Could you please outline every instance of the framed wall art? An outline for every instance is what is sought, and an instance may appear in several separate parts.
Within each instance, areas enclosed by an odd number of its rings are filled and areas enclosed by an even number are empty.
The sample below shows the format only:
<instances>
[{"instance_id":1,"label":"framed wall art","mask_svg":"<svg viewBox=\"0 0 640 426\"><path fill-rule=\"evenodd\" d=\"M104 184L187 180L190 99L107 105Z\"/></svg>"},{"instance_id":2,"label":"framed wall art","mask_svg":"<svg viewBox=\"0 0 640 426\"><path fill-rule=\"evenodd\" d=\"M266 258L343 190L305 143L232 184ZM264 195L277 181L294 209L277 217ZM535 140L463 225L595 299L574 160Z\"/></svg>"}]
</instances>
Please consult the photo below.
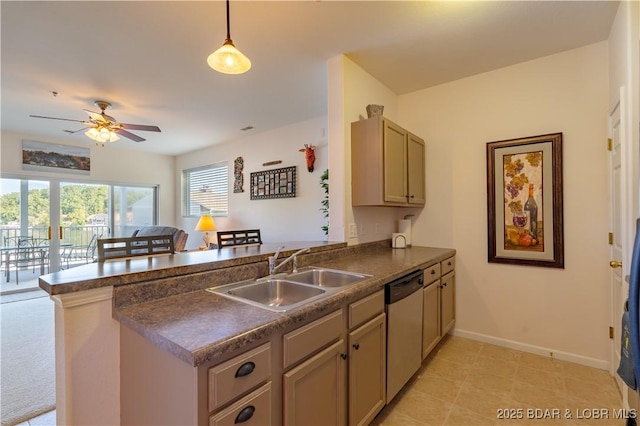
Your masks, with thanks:
<instances>
[{"instance_id":1,"label":"framed wall art","mask_svg":"<svg viewBox=\"0 0 640 426\"><path fill-rule=\"evenodd\" d=\"M549 134L487 143L488 242L488 262L498 263L560 268L564 268L562 160L562 133Z\"/></svg>"},{"instance_id":2,"label":"framed wall art","mask_svg":"<svg viewBox=\"0 0 640 426\"><path fill-rule=\"evenodd\" d=\"M250 173L250 200L278 198L290 198L296 196L296 166L276 169Z\"/></svg>"},{"instance_id":3,"label":"framed wall art","mask_svg":"<svg viewBox=\"0 0 640 426\"><path fill-rule=\"evenodd\" d=\"M42 142L22 140L22 168L25 170L37 170L81 174L90 174L90 149L64 145L59 145Z\"/></svg>"}]
</instances>

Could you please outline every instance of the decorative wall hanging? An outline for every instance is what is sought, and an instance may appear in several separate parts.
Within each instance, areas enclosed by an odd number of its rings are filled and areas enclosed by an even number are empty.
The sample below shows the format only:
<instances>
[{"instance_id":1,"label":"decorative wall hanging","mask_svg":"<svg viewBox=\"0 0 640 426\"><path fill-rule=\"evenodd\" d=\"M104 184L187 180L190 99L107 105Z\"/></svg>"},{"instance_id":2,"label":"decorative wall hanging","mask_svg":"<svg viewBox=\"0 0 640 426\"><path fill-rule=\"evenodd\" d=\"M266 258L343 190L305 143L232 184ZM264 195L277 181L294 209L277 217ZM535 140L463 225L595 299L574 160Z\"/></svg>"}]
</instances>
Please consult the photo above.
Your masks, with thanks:
<instances>
[{"instance_id":1,"label":"decorative wall hanging","mask_svg":"<svg viewBox=\"0 0 640 426\"><path fill-rule=\"evenodd\" d=\"M90 149L64 145L58 145L40 142L24 140L22 143L22 169L27 170L58 171L60 172L78 174L90 174Z\"/></svg>"},{"instance_id":2,"label":"decorative wall hanging","mask_svg":"<svg viewBox=\"0 0 640 426\"><path fill-rule=\"evenodd\" d=\"M265 166L263 167L274 165L280 164L283 162L280 160L273 160L275 161L271 161L263 163L262 162L262 166Z\"/></svg>"},{"instance_id":3,"label":"decorative wall hanging","mask_svg":"<svg viewBox=\"0 0 640 426\"><path fill-rule=\"evenodd\" d=\"M237 157L234 161L234 188L233 193L240 193L244 192L243 187L243 175L244 161L242 157Z\"/></svg>"},{"instance_id":4,"label":"decorative wall hanging","mask_svg":"<svg viewBox=\"0 0 640 426\"><path fill-rule=\"evenodd\" d=\"M501 263L560 268L564 268L563 235L562 139L562 133L544 135L487 143L488 242L488 262L493 263Z\"/></svg>"},{"instance_id":5,"label":"decorative wall hanging","mask_svg":"<svg viewBox=\"0 0 640 426\"><path fill-rule=\"evenodd\" d=\"M295 197L296 191L296 166L282 168L250 173L250 200L258 199L285 198Z\"/></svg>"},{"instance_id":6,"label":"decorative wall hanging","mask_svg":"<svg viewBox=\"0 0 640 426\"><path fill-rule=\"evenodd\" d=\"M314 171L315 155L315 146L306 144L305 143L304 148L299 149L300 152L304 152L305 154L305 158L308 172L310 172L310 173Z\"/></svg>"}]
</instances>

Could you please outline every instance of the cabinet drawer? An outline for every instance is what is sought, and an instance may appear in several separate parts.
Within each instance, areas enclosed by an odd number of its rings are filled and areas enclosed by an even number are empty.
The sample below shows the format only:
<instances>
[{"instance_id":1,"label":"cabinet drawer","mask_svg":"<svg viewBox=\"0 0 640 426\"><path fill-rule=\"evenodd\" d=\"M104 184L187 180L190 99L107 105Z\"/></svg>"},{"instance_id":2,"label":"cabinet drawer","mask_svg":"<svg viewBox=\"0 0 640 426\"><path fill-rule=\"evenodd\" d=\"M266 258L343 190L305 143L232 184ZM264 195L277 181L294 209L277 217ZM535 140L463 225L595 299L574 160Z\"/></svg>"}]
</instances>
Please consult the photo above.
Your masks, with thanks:
<instances>
[{"instance_id":1,"label":"cabinet drawer","mask_svg":"<svg viewBox=\"0 0 640 426\"><path fill-rule=\"evenodd\" d=\"M284 335L283 338L283 366L285 368L299 361L338 338L344 326L343 320L342 311L338 310L298 329Z\"/></svg>"},{"instance_id":2,"label":"cabinet drawer","mask_svg":"<svg viewBox=\"0 0 640 426\"><path fill-rule=\"evenodd\" d=\"M424 270L424 279L425 287L429 284L436 280L440 278L441 272L441 263L437 263L429 267Z\"/></svg>"},{"instance_id":3,"label":"cabinet drawer","mask_svg":"<svg viewBox=\"0 0 640 426\"><path fill-rule=\"evenodd\" d=\"M349 305L348 319L349 323L348 326L350 329L363 323L374 317L384 311L384 290L381 290L375 293Z\"/></svg>"},{"instance_id":4,"label":"cabinet drawer","mask_svg":"<svg viewBox=\"0 0 640 426\"><path fill-rule=\"evenodd\" d=\"M231 400L270 378L271 374L271 351L270 342L227 361L217 366L211 367L208 372L209 402L209 411L212 411Z\"/></svg>"},{"instance_id":5,"label":"cabinet drawer","mask_svg":"<svg viewBox=\"0 0 640 426\"><path fill-rule=\"evenodd\" d=\"M448 273L454 270L455 268L455 259L456 258L452 257L441 262L441 274L443 275Z\"/></svg>"},{"instance_id":6,"label":"cabinet drawer","mask_svg":"<svg viewBox=\"0 0 640 426\"><path fill-rule=\"evenodd\" d=\"M229 426L237 424L260 426L268 425L272 425L272 412L271 383L269 382L263 386L217 414L209 418L209 426Z\"/></svg>"}]
</instances>

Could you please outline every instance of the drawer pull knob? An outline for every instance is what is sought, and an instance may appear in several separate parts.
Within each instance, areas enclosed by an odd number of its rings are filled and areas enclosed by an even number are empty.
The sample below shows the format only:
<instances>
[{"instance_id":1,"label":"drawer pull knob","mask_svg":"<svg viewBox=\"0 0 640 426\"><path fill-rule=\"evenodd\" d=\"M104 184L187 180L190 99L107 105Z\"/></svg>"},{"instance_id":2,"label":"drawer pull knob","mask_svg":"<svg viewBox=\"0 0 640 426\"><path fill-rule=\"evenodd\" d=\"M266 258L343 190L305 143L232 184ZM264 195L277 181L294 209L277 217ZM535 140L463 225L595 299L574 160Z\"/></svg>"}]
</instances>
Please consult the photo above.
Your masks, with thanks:
<instances>
[{"instance_id":1,"label":"drawer pull knob","mask_svg":"<svg viewBox=\"0 0 640 426\"><path fill-rule=\"evenodd\" d=\"M353 346L355 350L359 350L359 343L354 344Z\"/></svg>"},{"instance_id":2,"label":"drawer pull knob","mask_svg":"<svg viewBox=\"0 0 640 426\"><path fill-rule=\"evenodd\" d=\"M255 363L250 361L245 363L239 367L235 374L235 377L241 377L246 376L252 373L255 368Z\"/></svg>"},{"instance_id":3,"label":"drawer pull knob","mask_svg":"<svg viewBox=\"0 0 640 426\"><path fill-rule=\"evenodd\" d=\"M431 275L435 275L436 273L436 271L432 269L431 271Z\"/></svg>"},{"instance_id":4,"label":"drawer pull knob","mask_svg":"<svg viewBox=\"0 0 640 426\"><path fill-rule=\"evenodd\" d=\"M345 353L343 353L340 355L343 360L346 360L347 358L347 354Z\"/></svg>"},{"instance_id":5,"label":"drawer pull knob","mask_svg":"<svg viewBox=\"0 0 640 426\"><path fill-rule=\"evenodd\" d=\"M241 410L237 416L234 422L235 424L242 423L243 423L251 419L255 411L255 407L253 406L248 406Z\"/></svg>"}]
</instances>

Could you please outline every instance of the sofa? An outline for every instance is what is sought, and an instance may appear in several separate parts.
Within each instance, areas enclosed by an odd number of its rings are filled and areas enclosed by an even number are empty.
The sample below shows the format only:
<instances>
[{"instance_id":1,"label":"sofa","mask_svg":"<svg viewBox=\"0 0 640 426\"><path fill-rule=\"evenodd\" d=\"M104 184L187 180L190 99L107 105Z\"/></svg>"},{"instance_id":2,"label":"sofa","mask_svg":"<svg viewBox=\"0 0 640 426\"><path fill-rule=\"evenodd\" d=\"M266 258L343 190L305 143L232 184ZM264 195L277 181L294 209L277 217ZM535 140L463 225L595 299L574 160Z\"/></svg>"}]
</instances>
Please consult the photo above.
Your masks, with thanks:
<instances>
[{"instance_id":1,"label":"sofa","mask_svg":"<svg viewBox=\"0 0 640 426\"><path fill-rule=\"evenodd\" d=\"M159 236L164 235L171 235L173 236L175 251L179 252L184 250L188 238L188 234L184 230L173 227L165 226L145 226L134 231L131 237Z\"/></svg>"}]
</instances>

